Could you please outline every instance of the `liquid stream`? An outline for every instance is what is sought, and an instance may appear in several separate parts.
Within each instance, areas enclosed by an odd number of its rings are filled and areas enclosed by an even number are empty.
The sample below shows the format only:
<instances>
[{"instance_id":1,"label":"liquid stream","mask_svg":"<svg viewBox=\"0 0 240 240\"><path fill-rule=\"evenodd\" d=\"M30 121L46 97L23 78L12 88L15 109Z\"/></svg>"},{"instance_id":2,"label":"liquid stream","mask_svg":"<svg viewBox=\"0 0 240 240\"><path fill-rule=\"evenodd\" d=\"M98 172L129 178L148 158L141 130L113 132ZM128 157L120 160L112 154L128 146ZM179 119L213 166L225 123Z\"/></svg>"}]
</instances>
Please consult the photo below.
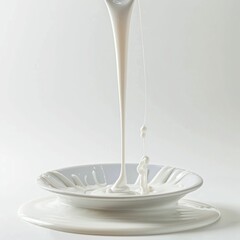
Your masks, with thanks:
<instances>
[{"instance_id":1,"label":"liquid stream","mask_svg":"<svg viewBox=\"0 0 240 240\"><path fill-rule=\"evenodd\" d=\"M144 156L140 162L137 168L138 174L139 172L138 184L140 188L136 188L136 184L131 186L127 184L126 174L125 159L125 120L126 96L127 74L127 59L128 37L131 16L134 0L106 0L106 4L108 9L111 20L113 31L115 47L117 67L118 85L119 98L120 116L121 142L121 169L119 177L115 183L111 186L104 187L101 191L107 194L134 195L137 194L147 194L155 190L150 186L148 186L147 179L147 173L148 171L147 166L149 162L149 158L145 154L145 140L147 128L144 124L140 131L140 135L143 141L143 152ZM146 120L146 94L145 97L145 112L144 123ZM141 14L140 11L140 4L139 7L139 14ZM96 190L98 194L100 190ZM140 26L141 24L141 17L140 19ZM145 64L144 66L144 72L145 70Z\"/></svg>"}]
</instances>

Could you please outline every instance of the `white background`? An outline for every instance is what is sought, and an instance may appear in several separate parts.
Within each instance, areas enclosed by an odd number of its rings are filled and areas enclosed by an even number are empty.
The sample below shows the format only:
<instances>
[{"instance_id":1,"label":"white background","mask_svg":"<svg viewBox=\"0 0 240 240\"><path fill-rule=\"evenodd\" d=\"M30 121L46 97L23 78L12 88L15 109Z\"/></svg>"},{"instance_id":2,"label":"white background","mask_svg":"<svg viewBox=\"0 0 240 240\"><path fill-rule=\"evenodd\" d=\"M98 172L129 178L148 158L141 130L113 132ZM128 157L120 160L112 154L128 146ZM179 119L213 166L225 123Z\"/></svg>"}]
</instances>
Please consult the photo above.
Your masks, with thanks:
<instances>
[{"instance_id":1,"label":"white background","mask_svg":"<svg viewBox=\"0 0 240 240\"><path fill-rule=\"evenodd\" d=\"M13 240L28 239L59 239L102 239L106 237L82 236L56 232L33 226L20 221L17 216L17 209L24 202L37 197L48 195L36 185L36 179L39 174L48 170L87 163L120 162L120 144L116 69L114 48L110 22L106 7L103 0L21 0L0 0L0 191L0 238ZM240 161L240 99L239 95L240 83L240 0L141 0L144 38L148 76L148 154L152 162L185 168L196 172L204 178L205 182L204 186L188 197L212 204L222 211L222 220L213 226L191 232L152 237L152 239L227 239L239 239L240 231ZM143 74L140 36L137 7L135 6L132 19L129 50L129 61L127 103L127 162L138 162L141 156L141 144L139 132L143 117Z\"/></svg>"}]
</instances>

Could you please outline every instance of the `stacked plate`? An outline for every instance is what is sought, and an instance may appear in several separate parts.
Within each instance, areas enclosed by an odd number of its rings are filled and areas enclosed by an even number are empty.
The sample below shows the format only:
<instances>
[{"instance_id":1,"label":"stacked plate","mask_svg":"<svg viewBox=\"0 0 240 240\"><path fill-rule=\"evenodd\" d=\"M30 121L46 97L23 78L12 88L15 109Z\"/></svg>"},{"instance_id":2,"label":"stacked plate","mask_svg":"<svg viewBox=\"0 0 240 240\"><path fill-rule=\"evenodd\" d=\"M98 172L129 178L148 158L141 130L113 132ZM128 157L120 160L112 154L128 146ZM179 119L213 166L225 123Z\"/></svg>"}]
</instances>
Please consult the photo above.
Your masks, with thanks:
<instances>
[{"instance_id":1,"label":"stacked plate","mask_svg":"<svg viewBox=\"0 0 240 240\"><path fill-rule=\"evenodd\" d=\"M90 189L102 187L113 184L118 178L120 170L120 164L97 164L95 165L85 165L55 170L43 174L38 178L38 182L42 188L54 193L48 197L34 200L23 205L19 210L19 216L26 221L40 226L57 230L75 233L103 235L145 235L169 233L193 229L205 226L216 222L220 217L219 211L208 205L193 201L182 199L186 194L195 190L201 186L203 182L201 177L194 173L182 169L158 165L149 165L148 180L150 183L154 178L158 185L160 190L147 195L131 195L127 196L111 195L92 195ZM126 171L128 184L133 184L138 182L137 164L126 164Z\"/></svg>"}]
</instances>

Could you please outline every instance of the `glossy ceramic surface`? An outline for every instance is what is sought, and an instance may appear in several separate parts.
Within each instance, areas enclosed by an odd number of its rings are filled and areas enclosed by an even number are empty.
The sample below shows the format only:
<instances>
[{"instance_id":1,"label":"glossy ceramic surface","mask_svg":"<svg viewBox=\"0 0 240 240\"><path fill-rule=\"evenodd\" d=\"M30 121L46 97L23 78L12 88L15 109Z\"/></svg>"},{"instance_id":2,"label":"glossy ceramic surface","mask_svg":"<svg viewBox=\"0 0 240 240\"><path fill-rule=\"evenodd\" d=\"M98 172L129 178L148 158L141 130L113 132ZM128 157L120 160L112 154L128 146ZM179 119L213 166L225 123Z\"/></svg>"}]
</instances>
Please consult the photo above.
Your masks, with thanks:
<instances>
[{"instance_id":1,"label":"glossy ceramic surface","mask_svg":"<svg viewBox=\"0 0 240 240\"><path fill-rule=\"evenodd\" d=\"M19 216L24 220L30 223L40 226L56 230L74 233L97 235L117 235L121 236L162 234L183 231L202 227L216 222L220 218L220 213L214 208L206 204L188 200L180 200L175 209L165 209L148 211L147 214L144 210L140 209L137 211L111 211L93 210L78 208L63 204L55 195L50 197L34 200L22 206L19 210Z\"/></svg>"},{"instance_id":2,"label":"glossy ceramic surface","mask_svg":"<svg viewBox=\"0 0 240 240\"><path fill-rule=\"evenodd\" d=\"M157 182L163 187L163 191L156 194L147 195L123 196L94 196L82 193L77 190L78 189L77 182L80 181L82 185L86 187L104 184L110 185L115 182L119 174L120 168L120 164L97 164L95 165L87 165L65 168L45 173L40 176L38 180L40 186L46 190L56 193L61 201L72 206L93 209L114 209L128 209L165 207L167 208L170 206L174 207L177 203L178 200L188 193L195 190L201 186L203 181L201 177L194 173L181 169L157 165L149 165L148 181L151 182L154 177L158 174ZM127 164L126 166L128 183L133 184L137 181L138 175L136 169L138 164ZM74 181L73 176L77 177L79 181Z\"/></svg>"}]
</instances>

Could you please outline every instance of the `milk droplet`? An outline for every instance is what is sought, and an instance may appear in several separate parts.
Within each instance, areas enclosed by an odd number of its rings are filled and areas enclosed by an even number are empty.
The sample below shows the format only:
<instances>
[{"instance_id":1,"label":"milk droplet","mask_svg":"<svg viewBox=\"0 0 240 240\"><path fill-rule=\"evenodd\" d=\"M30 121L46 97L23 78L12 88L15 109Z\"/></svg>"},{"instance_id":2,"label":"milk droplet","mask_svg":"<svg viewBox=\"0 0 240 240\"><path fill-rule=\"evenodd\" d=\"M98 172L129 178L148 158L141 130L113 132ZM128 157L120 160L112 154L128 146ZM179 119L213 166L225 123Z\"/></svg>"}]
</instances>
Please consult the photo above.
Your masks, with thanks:
<instances>
[{"instance_id":1,"label":"milk droplet","mask_svg":"<svg viewBox=\"0 0 240 240\"><path fill-rule=\"evenodd\" d=\"M145 138L147 132L147 128L144 124L140 129L140 134L141 138Z\"/></svg>"}]
</instances>

